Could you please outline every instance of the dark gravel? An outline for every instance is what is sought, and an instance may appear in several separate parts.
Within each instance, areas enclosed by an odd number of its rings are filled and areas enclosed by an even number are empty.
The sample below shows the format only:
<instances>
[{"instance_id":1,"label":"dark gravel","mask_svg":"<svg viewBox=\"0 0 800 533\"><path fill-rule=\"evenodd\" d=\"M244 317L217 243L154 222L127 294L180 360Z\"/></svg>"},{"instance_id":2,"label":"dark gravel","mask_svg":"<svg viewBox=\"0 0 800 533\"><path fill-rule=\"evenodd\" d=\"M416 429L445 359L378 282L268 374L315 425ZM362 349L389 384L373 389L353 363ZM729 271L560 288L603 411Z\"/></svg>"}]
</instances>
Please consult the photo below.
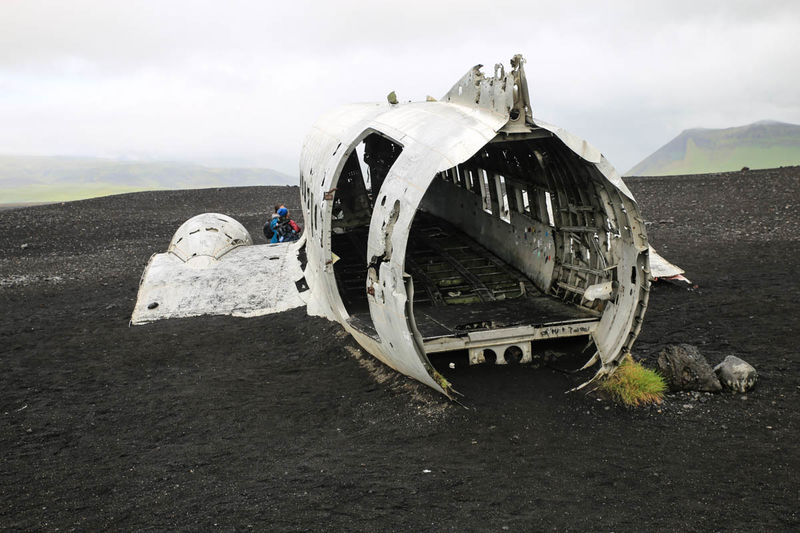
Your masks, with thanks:
<instances>
[{"instance_id":1,"label":"dark gravel","mask_svg":"<svg viewBox=\"0 0 800 533\"><path fill-rule=\"evenodd\" d=\"M674 394L660 407L628 411L586 394L563 394L586 377L546 368L467 368L459 357L435 363L465 396L463 408L392 372L358 351L336 324L296 311L259 318L206 317L127 327L142 270L151 253L165 250L173 231L190 216L209 210L238 218L261 243L261 225L273 203L282 199L299 214L298 188L275 187L140 193L0 212L0 497L0 528L16 530L277 530L281 531L436 530L797 531L800 489L798 345L800 169L796 167L743 173L627 180L645 213L652 242L666 257L682 266L698 288L656 283L635 355L652 363L665 343L694 343L712 364L734 353L757 367L761 382L747 395Z\"/></svg>"}]
</instances>

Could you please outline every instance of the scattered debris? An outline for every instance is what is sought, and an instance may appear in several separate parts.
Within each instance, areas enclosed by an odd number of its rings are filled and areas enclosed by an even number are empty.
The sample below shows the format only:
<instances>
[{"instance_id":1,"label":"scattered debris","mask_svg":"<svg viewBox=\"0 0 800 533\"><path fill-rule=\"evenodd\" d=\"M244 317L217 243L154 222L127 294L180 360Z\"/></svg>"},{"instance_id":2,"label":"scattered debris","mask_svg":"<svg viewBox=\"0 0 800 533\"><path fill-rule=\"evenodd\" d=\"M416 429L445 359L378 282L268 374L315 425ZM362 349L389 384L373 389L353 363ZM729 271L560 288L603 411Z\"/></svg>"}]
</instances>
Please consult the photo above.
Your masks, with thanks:
<instances>
[{"instance_id":1,"label":"scattered debris","mask_svg":"<svg viewBox=\"0 0 800 533\"><path fill-rule=\"evenodd\" d=\"M757 380L758 374L754 367L743 360L735 356L729 355L719 364L713 369L721 384L732 391L743 393L753 388Z\"/></svg>"},{"instance_id":2,"label":"scattered debris","mask_svg":"<svg viewBox=\"0 0 800 533\"><path fill-rule=\"evenodd\" d=\"M689 390L715 392L722 390L722 386L704 356L700 354L696 346L685 344L680 344L669 346L660 352L658 359L658 364L662 375L672 391Z\"/></svg>"},{"instance_id":3,"label":"scattered debris","mask_svg":"<svg viewBox=\"0 0 800 533\"><path fill-rule=\"evenodd\" d=\"M63 277L56 275L32 275L22 274L20 275L13 275L0 278L0 288L16 287L21 286L23 287L46 283L59 284L65 281Z\"/></svg>"},{"instance_id":4,"label":"scattered debris","mask_svg":"<svg viewBox=\"0 0 800 533\"><path fill-rule=\"evenodd\" d=\"M668 261L655 251L652 246L649 248L650 266L650 274L653 281L666 280L681 281L689 284L692 282L683 276L684 270ZM664 223L668 221L660 221L660 223ZM669 222L673 222L671 219Z\"/></svg>"}]
</instances>

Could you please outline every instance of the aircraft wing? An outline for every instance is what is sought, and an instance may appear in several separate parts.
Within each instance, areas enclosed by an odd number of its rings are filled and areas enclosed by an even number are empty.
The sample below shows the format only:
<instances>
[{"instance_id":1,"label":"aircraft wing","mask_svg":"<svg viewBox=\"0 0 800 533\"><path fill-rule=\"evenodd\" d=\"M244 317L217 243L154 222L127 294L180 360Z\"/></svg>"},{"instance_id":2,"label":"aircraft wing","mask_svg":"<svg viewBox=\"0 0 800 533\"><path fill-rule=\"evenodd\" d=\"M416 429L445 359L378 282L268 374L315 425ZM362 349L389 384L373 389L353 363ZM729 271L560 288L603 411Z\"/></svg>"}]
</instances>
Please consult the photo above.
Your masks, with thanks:
<instances>
[{"instance_id":1,"label":"aircraft wing","mask_svg":"<svg viewBox=\"0 0 800 533\"><path fill-rule=\"evenodd\" d=\"M287 310L305 305L299 294L296 282L304 277L297 254L301 243L252 245L249 236L236 240L237 233L220 223L222 215L206 214L203 223L177 233L168 252L153 254L142 276L137 301L131 319L131 324L142 324L162 319L209 315L258 316ZM200 241L204 230L213 241L207 238L198 247L187 241ZM239 225L226 216L228 226ZM191 235L186 240L180 241L180 235Z\"/></svg>"}]
</instances>

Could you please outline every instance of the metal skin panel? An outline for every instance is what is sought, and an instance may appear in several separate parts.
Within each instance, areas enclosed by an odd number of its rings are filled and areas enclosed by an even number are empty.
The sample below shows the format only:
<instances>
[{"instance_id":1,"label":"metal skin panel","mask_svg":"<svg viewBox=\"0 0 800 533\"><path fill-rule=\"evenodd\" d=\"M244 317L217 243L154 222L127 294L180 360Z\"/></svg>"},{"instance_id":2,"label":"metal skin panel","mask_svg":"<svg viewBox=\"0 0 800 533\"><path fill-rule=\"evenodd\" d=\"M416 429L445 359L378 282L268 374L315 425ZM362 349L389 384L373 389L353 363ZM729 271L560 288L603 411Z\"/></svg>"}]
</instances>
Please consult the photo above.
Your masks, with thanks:
<instances>
[{"instance_id":1,"label":"metal skin panel","mask_svg":"<svg viewBox=\"0 0 800 533\"><path fill-rule=\"evenodd\" d=\"M302 239L306 244L307 263L305 277L310 289L306 298L309 314L324 316L331 320L344 322L346 315L333 275L330 241L330 228L331 206L329 201L325 200L326 193L335 186L328 177L340 169L372 119L389 108L388 104L358 104L344 106L324 115L314 126L304 142L300 163L301 199L304 222L304 235Z\"/></svg>"},{"instance_id":2,"label":"metal skin panel","mask_svg":"<svg viewBox=\"0 0 800 533\"><path fill-rule=\"evenodd\" d=\"M505 362L503 350L514 344L530 360L530 341L590 334L597 350L586 366L601 363L593 380L613 372L638 335L649 296L652 254L636 201L615 170L596 148L560 128L533 119L521 55L513 57L511 71L495 65L495 77L487 78L475 66L438 102L354 104L340 107L319 118L304 142L300 164L300 184L304 231L300 241L289 245L244 246L253 243L243 226L223 215L207 214L188 220L176 233L168 253L154 256L145 271L132 323L141 323L162 318L212 313L254 316L306 304L307 312L339 322L365 350L391 367L451 397L455 390L431 365L426 352L468 348L472 361L482 360L482 348L500 350L496 361ZM414 318L414 280L406 271L406 256L412 224L418 211L442 220L493 254L494 260L522 273L541 293L538 297L571 312L554 316L550 310L536 320L439 337L421 335ZM332 231L339 231L336 251L351 254L336 273ZM349 272L343 291L356 316L350 317L337 282L337 273ZM494 303L495 295L484 285L481 300ZM304 248L307 259L301 276L298 253ZM518 313L520 303L511 299L512 313ZM369 191L363 173L368 165Z\"/></svg>"},{"instance_id":3,"label":"metal skin panel","mask_svg":"<svg viewBox=\"0 0 800 533\"><path fill-rule=\"evenodd\" d=\"M295 283L302 275L298 258L296 243L253 245L251 235L238 221L218 213L205 213L191 218L181 225L172 238L167 252L153 255L147 265L141 280L136 304L131 319L131 324L141 324L168 318L226 314L243 317L258 316L282 311L303 305Z\"/></svg>"},{"instance_id":4,"label":"metal skin panel","mask_svg":"<svg viewBox=\"0 0 800 533\"><path fill-rule=\"evenodd\" d=\"M605 178L630 199L633 200L633 195L616 170L599 150L586 141L557 126L548 123L538 119L533 119L535 125L546 130L551 132L569 148L583 159L595 165Z\"/></svg>"},{"instance_id":5,"label":"metal skin panel","mask_svg":"<svg viewBox=\"0 0 800 533\"><path fill-rule=\"evenodd\" d=\"M343 324L367 351L393 368L445 393L445 388L436 381L433 370L409 323L406 308L408 300L403 276L406 241L416 209L436 173L466 160L493 138L508 117L483 110L434 102L425 102L379 109L372 104L346 107L355 113L335 113L327 115L314 128L306 141L301 159L301 173L313 192L309 202L302 202L307 233L307 256L306 279L312 292L310 310ZM401 206L391 234L392 259L381 264L377 273L382 283L374 284L375 295L369 297L370 311L380 340L368 338L347 324L348 316L336 287L330 244L332 201L325 199L325 194L337 185L327 176L338 176L345 161L357 144L371 132L381 133L402 145L403 151L385 179L373 212L368 243L368 257L379 256L386 252L386 240L383 230L396 201ZM346 129L338 137L327 134L337 127ZM317 211L322 213L321 219L315 219Z\"/></svg>"},{"instance_id":6,"label":"metal skin panel","mask_svg":"<svg viewBox=\"0 0 800 533\"><path fill-rule=\"evenodd\" d=\"M652 278L669 278L682 275L686 272L679 267L671 263L655 251L651 246L649 250L651 274Z\"/></svg>"},{"instance_id":7,"label":"metal skin panel","mask_svg":"<svg viewBox=\"0 0 800 533\"><path fill-rule=\"evenodd\" d=\"M160 253L152 256L143 274L131 320L132 325L143 324L167 318L176 318L206 315L229 315L243 317L254 317L287 310L304 305L294 282L302 276L295 243L287 244L267 244L236 247L220 258L201 267L192 264L203 259L197 258L185 263L172 253Z\"/></svg>"},{"instance_id":8,"label":"metal skin panel","mask_svg":"<svg viewBox=\"0 0 800 533\"><path fill-rule=\"evenodd\" d=\"M237 221L225 215L217 213L204 213L193 217L182 224L172 238L168 250L182 261L194 266L202 267L218 259L236 247L252 245L253 241L248 231Z\"/></svg>"},{"instance_id":9,"label":"metal skin panel","mask_svg":"<svg viewBox=\"0 0 800 533\"><path fill-rule=\"evenodd\" d=\"M594 166L607 183L600 188L607 213L614 213L620 232L609 245L617 271L617 293L606 302L600 321L591 330L598 352L587 365L599 361L603 364L595 377L613 372L625 349L629 349L641 325L649 288L648 246L644 226L632 195L611 165L595 147L559 128L531 118L521 58L514 56L519 68L487 80L476 68L467 73L440 102L433 101L404 104L362 104L345 106L327 114L315 125L305 141L300 165L303 214L305 218L307 262L305 276L310 288L308 299L309 313L321 314L341 323L367 351L391 367L450 396L453 388L431 366L415 324L412 306L413 281L405 272L405 257L410 228L422 200L437 173L467 161L499 133L520 133L520 122L549 131L576 155ZM332 207L337 181L348 156L370 133L378 133L403 147L374 199L367 246L367 298L375 336L354 328L339 294L333 270L334 257L331 250ZM510 119L514 111L523 111L523 116ZM545 283L552 273L545 273L540 283Z\"/></svg>"},{"instance_id":10,"label":"metal skin panel","mask_svg":"<svg viewBox=\"0 0 800 533\"><path fill-rule=\"evenodd\" d=\"M434 197L446 195L452 200L442 205L433 206L431 201L426 198L423 202L422 208L439 215L447 220L456 221L458 226L463 229L487 249L500 246L506 250L506 257L514 257L508 262L525 274L538 287L546 293L551 284L554 265L552 261L546 261L545 257L553 255L555 246L552 228L529 216L512 210L509 214L511 222L507 223L493 217L480 218L472 216L470 212L480 210L481 197L452 184L440 181L432 183L431 188ZM530 249L520 245L529 239L535 242L537 254L530 253Z\"/></svg>"}]
</instances>

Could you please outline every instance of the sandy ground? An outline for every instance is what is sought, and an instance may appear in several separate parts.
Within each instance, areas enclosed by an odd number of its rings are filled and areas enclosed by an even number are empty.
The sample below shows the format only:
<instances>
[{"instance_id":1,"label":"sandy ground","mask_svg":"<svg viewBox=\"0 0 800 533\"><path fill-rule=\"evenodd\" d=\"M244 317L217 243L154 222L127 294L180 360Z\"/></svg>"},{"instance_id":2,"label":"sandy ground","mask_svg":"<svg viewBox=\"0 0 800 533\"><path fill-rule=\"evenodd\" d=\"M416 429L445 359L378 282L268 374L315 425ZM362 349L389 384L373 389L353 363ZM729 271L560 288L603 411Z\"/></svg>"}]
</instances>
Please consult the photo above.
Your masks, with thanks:
<instances>
[{"instance_id":1,"label":"sandy ground","mask_svg":"<svg viewBox=\"0 0 800 533\"><path fill-rule=\"evenodd\" d=\"M364 355L336 324L295 311L260 318L202 317L128 328L141 272L151 253L165 250L173 232L190 216L209 210L239 219L259 241L265 214L277 199L299 206L297 187L274 187L142 193L0 212L0 528L19 530L278 530L282 531L439 530L777 531L800 528L799 379L800 167L741 173L627 180L646 214L651 242L669 259L685 268L698 289L656 284L635 355L652 363L663 344L685 342L697 344L712 364L733 353L754 364L761 375L756 389L746 395L670 395L661 407L629 411L585 394L563 394L589 375L571 375L554 368L468 368L458 356L434 362L465 396L464 406L452 403ZM572 365L567 355L557 364Z\"/></svg>"}]
</instances>

